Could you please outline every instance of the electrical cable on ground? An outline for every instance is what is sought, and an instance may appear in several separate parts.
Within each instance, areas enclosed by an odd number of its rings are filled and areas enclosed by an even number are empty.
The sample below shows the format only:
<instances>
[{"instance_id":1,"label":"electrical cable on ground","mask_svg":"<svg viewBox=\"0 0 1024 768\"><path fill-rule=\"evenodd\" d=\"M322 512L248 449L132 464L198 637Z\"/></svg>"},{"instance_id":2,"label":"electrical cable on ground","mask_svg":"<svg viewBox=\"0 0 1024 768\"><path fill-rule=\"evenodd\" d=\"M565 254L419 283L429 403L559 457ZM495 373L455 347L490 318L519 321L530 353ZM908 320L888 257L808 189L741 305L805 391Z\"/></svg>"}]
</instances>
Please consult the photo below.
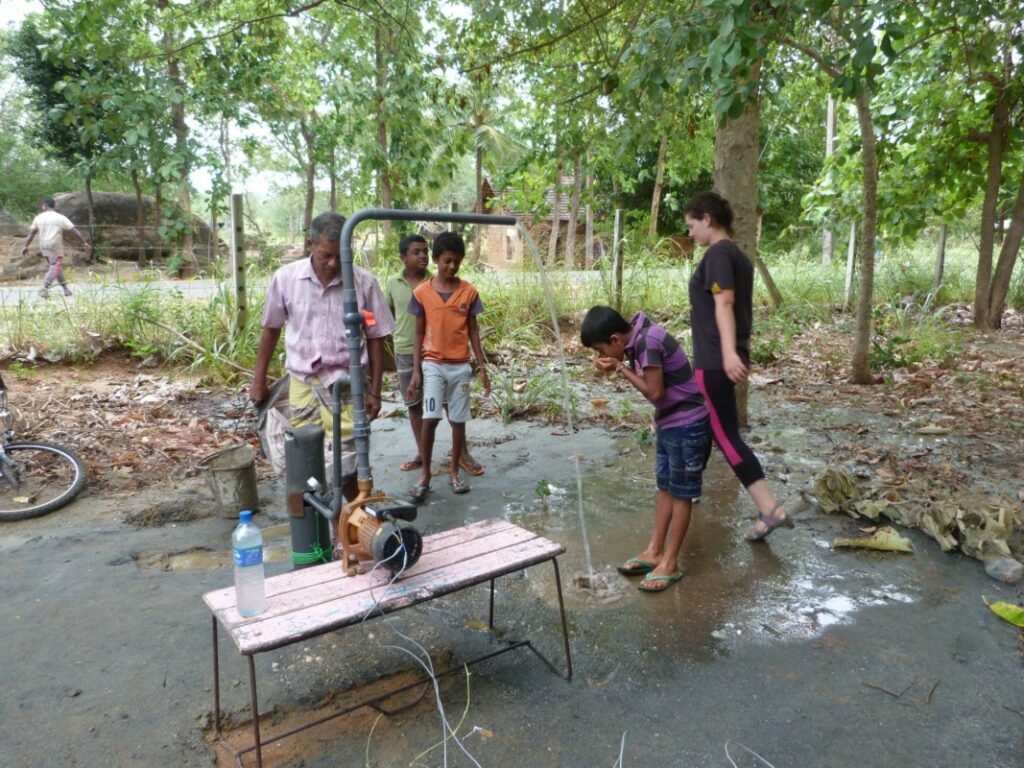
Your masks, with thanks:
<instances>
[{"instance_id":1,"label":"electrical cable on ground","mask_svg":"<svg viewBox=\"0 0 1024 768\"><path fill-rule=\"evenodd\" d=\"M760 755L747 747L741 743L730 740L726 740L724 747L726 756L733 768L738 768L737 764L732 758L729 751L730 744L734 744L747 752L759 760L769 768L776 768L773 765Z\"/></svg>"},{"instance_id":2,"label":"electrical cable on ground","mask_svg":"<svg viewBox=\"0 0 1024 768\"><path fill-rule=\"evenodd\" d=\"M472 763L477 768L482 768L481 764L469 751L458 737L457 732L464 720L469 708L469 696L467 692L467 704L462 717L454 730L448 721L442 699L438 680L428 651L418 642L407 636L392 625L388 616L383 614L384 623L392 632L413 645L423 654L422 658L407 647L400 645L386 645L378 642L378 648L396 650L409 656L426 672L434 689L435 699L442 725L442 740L417 756L417 758L433 750L438 746L443 746L443 767L448 767L448 741L452 740ZM380 605L388 591L404 572L408 565L408 554L400 535L395 532L399 547L389 557L374 564L369 573L371 605L359 622L363 624ZM372 582L372 576L376 569L398 555L400 551L403 556L403 563L386 585L380 597L375 597ZM467 668L467 689L469 686L469 674ZM368 761L369 739L366 752Z\"/></svg>"}]
</instances>

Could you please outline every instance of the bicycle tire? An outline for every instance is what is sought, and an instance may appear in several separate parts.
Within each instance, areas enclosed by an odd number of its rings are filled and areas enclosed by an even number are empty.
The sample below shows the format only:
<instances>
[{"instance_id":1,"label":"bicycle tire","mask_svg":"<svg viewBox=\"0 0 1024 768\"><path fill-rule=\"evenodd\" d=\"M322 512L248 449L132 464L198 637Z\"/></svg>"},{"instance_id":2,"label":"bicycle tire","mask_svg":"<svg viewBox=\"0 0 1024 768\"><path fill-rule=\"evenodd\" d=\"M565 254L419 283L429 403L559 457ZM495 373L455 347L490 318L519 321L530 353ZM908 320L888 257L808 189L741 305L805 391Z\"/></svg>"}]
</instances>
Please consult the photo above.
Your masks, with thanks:
<instances>
[{"instance_id":1,"label":"bicycle tire","mask_svg":"<svg viewBox=\"0 0 1024 768\"><path fill-rule=\"evenodd\" d=\"M81 458L72 450L52 443L33 441L19 441L5 445L4 450L18 466L22 487L17 490L6 478L0 482L0 521L16 521L38 517L64 507L74 499L84 487L86 476L85 466ZM55 487L56 495L42 492L51 486ZM42 494L43 498L36 503L36 494Z\"/></svg>"}]
</instances>

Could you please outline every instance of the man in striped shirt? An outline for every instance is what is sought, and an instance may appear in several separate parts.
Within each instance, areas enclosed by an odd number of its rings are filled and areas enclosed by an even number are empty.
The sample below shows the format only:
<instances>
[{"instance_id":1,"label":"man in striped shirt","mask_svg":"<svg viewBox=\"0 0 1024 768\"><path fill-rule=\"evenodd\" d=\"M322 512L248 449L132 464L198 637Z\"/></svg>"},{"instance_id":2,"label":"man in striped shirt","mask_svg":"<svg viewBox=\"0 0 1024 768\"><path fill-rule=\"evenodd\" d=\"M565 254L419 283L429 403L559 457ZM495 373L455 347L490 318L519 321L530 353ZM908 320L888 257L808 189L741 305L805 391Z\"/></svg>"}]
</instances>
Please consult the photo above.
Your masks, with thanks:
<instances>
[{"instance_id":1,"label":"man in striped shirt","mask_svg":"<svg viewBox=\"0 0 1024 768\"><path fill-rule=\"evenodd\" d=\"M710 454L711 441L708 413L688 359L678 342L664 329L639 312L628 322L613 308L598 306L589 310L581 326L582 345L596 350L595 367L599 372L621 375L653 405L656 430L656 481L657 489L655 521L648 545L640 554L627 560L617 569L626 576L644 575L638 589L649 592L663 591L684 577L677 560L689 525L693 500L701 495L703 471Z\"/></svg>"},{"instance_id":2,"label":"man in striped shirt","mask_svg":"<svg viewBox=\"0 0 1024 768\"><path fill-rule=\"evenodd\" d=\"M340 235L345 219L335 213L323 213L312 220L306 245L311 255L283 267L274 274L265 300L262 336L249 397L258 406L268 397L267 371L281 335L285 328L286 370L290 377L289 403L291 407L293 428L312 422L322 424L330 440L332 429L331 385L349 369L349 355L343 318L343 289L340 258ZM357 300L360 309L372 313L375 323L364 327L366 342L362 349L362 365L370 372L366 392L366 411L371 420L380 412L383 365L383 339L394 331L394 319L376 279L364 269L354 265ZM352 435L352 407L348 404L342 415L344 495L350 499L356 496L354 442Z\"/></svg>"}]
</instances>

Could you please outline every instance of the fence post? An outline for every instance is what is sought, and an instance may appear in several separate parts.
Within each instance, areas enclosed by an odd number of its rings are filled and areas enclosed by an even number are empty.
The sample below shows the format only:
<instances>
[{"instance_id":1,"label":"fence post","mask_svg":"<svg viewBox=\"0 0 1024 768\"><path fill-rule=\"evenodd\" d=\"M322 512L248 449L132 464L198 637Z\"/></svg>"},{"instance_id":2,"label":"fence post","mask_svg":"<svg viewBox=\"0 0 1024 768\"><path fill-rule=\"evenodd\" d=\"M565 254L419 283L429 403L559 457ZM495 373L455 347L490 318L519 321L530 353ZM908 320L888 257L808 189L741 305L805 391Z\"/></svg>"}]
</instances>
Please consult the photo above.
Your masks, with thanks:
<instances>
[{"instance_id":1,"label":"fence post","mask_svg":"<svg viewBox=\"0 0 1024 768\"><path fill-rule=\"evenodd\" d=\"M844 290L843 309L847 309L849 306L854 275L856 256L856 231L857 223L854 219L851 224L847 256Z\"/></svg>"},{"instance_id":2,"label":"fence post","mask_svg":"<svg viewBox=\"0 0 1024 768\"><path fill-rule=\"evenodd\" d=\"M620 208L615 211L613 235L613 252L612 256L613 266L613 303L616 310L621 312L622 298L623 264L623 255L620 243L622 235L622 224L623 210Z\"/></svg>"},{"instance_id":3,"label":"fence post","mask_svg":"<svg viewBox=\"0 0 1024 768\"><path fill-rule=\"evenodd\" d=\"M231 235L230 242L231 260L234 277L234 287L236 306L236 332L241 333L246 326L247 318L247 307L243 216L243 198L241 193L231 193Z\"/></svg>"}]
</instances>

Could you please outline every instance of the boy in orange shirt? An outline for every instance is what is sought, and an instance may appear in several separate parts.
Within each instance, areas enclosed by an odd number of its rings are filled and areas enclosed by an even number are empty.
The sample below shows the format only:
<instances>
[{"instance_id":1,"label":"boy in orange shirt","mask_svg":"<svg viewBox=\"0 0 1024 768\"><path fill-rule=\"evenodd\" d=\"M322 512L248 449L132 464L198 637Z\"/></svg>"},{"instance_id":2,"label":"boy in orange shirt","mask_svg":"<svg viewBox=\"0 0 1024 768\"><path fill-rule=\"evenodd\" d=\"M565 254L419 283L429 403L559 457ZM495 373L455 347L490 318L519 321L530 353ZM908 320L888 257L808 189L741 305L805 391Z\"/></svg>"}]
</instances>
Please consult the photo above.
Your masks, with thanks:
<instances>
[{"instance_id":1,"label":"boy in orange shirt","mask_svg":"<svg viewBox=\"0 0 1024 768\"><path fill-rule=\"evenodd\" d=\"M436 431L447 398L448 418L452 431L452 456L461 456L465 440L465 424L470 415L469 398L471 376L470 347L478 363L485 397L491 393L476 317L484 310L477 291L470 283L459 278L457 274L465 255L465 243L455 232L443 232L433 241L432 258L436 267L436 276L416 287L407 309L416 318L416 330L413 351L413 375L406 395L411 399L423 383L423 407L421 441L422 474L418 483L409 491L413 501L422 501L431 489L431 461ZM459 476L459 462L452 460L449 483L454 493L466 493L471 489Z\"/></svg>"}]
</instances>

